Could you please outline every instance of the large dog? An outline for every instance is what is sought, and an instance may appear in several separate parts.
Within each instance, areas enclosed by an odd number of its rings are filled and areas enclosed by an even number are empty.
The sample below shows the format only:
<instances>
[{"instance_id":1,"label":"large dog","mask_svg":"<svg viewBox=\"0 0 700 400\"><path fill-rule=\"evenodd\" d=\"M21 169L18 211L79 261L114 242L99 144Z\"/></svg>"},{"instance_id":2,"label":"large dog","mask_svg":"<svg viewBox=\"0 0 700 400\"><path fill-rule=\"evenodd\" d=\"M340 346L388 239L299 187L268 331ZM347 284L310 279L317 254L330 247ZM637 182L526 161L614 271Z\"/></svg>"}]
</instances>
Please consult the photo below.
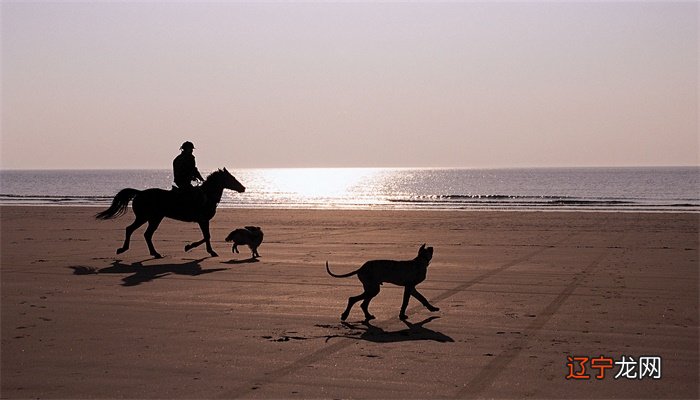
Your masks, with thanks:
<instances>
[{"instance_id":1,"label":"large dog","mask_svg":"<svg viewBox=\"0 0 700 400\"><path fill-rule=\"evenodd\" d=\"M404 287L403 301L399 316L400 320L407 320L406 310L410 296L416 297L429 311L436 311L440 309L430 304L427 299L416 290L416 285L425 280L428 266L432 258L433 248L423 244L420 248L416 257L412 260L404 261L382 260L373 260L367 262L354 272L339 275L331 272L327 261L326 268L328 273L332 276L338 278L343 278L357 275L364 288L364 293L349 298L347 307L341 316L341 320L346 320L354 304L363 299L361 306L367 321L376 318L368 312L369 303L379 292L381 283L387 282Z\"/></svg>"}]
</instances>

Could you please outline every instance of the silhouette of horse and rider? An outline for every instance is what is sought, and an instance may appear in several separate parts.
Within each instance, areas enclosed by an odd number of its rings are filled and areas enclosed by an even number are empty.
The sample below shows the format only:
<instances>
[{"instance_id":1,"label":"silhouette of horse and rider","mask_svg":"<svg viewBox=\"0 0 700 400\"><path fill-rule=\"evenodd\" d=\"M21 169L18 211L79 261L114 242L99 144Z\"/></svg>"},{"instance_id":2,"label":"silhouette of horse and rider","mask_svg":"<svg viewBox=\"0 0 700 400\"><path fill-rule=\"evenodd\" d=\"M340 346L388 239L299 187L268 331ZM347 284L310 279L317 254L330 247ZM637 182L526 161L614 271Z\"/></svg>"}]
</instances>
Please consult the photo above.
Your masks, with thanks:
<instances>
[{"instance_id":1,"label":"silhouette of horse and rider","mask_svg":"<svg viewBox=\"0 0 700 400\"><path fill-rule=\"evenodd\" d=\"M213 172L204 179L198 171L193 153L194 145L187 140L180 148L181 152L173 161L173 170L175 186L170 190L155 188L140 190L126 187L117 193L108 209L97 214L95 218L104 220L118 217L124 214L130 201L135 217L134 223L126 227L126 236L122 247L117 250L117 255L129 250L130 238L134 231L147 222L148 226L144 235L150 254L157 259L162 257L155 249L152 242L153 235L164 217L181 221L198 223L203 235L203 239L185 246L185 252L205 242L207 252L214 257L219 255L212 249L210 241L209 222L215 215L217 206L226 188L241 193L245 191L245 187L224 168ZM204 182L198 186L192 186L192 180Z\"/></svg>"}]
</instances>

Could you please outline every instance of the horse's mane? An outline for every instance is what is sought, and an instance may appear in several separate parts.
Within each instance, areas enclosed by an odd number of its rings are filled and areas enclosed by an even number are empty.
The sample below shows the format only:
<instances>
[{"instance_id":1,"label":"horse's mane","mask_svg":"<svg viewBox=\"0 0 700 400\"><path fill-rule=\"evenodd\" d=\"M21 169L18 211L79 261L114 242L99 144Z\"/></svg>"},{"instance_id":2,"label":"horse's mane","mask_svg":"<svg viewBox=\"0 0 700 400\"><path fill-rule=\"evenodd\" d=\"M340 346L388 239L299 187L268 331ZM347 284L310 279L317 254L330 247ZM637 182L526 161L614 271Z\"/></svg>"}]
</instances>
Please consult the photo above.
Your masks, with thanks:
<instances>
[{"instance_id":1,"label":"horse's mane","mask_svg":"<svg viewBox=\"0 0 700 400\"><path fill-rule=\"evenodd\" d=\"M226 171L222 169L217 169L217 170L211 173L205 178L205 182L212 182L217 179L223 174L227 174L227 171Z\"/></svg>"},{"instance_id":2,"label":"horse's mane","mask_svg":"<svg viewBox=\"0 0 700 400\"><path fill-rule=\"evenodd\" d=\"M210 191L210 188L214 188L222 184L223 180L223 176L231 174L225 169L218 169L207 176L204 181L200 187L203 191L207 192ZM219 203L221 199L220 197L220 193L209 193L215 196L211 198L215 203Z\"/></svg>"}]
</instances>

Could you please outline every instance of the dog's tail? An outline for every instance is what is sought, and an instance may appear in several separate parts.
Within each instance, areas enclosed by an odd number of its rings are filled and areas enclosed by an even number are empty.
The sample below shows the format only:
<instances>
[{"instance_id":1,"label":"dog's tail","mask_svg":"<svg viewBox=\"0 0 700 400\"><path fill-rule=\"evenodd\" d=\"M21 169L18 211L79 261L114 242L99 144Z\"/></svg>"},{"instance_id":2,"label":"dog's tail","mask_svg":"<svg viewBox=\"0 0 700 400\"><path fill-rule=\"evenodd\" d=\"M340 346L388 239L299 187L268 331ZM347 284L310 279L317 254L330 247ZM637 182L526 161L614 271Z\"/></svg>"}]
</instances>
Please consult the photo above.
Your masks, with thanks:
<instances>
[{"instance_id":1,"label":"dog's tail","mask_svg":"<svg viewBox=\"0 0 700 400\"><path fill-rule=\"evenodd\" d=\"M329 275L330 275L336 278L344 278L349 277L355 275L359 272L359 269L355 271L345 274L338 275L331 272L329 266L328 262L326 260L326 269Z\"/></svg>"}]
</instances>

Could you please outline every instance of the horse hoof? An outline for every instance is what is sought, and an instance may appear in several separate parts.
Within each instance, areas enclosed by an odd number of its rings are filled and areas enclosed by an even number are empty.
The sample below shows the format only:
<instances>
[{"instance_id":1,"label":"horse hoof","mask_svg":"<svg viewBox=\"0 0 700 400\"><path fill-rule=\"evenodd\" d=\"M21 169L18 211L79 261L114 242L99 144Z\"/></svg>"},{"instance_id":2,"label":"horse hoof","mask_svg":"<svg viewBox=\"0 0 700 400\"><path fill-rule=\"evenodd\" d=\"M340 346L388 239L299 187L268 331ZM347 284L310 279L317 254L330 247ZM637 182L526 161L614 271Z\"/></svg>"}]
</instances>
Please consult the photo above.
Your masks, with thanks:
<instances>
[{"instance_id":1,"label":"horse hoof","mask_svg":"<svg viewBox=\"0 0 700 400\"><path fill-rule=\"evenodd\" d=\"M189 245L185 245L184 249L185 251L186 252L187 252L193 248L193 246Z\"/></svg>"},{"instance_id":2,"label":"horse hoof","mask_svg":"<svg viewBox=\"0 0 700 400\"><path fill-rule=\"evenodd\" d=\"M157 253L151 255L156 259L159 259L164 257L161 254Z\"/></svg>"},{"instance_id":3,"label":"horse hoof","mask_svg":"<svg viewBox=\"0 0 700 400\"><path fill-rule=\"evenodd\" d=\"M217 253L212 251L213 252L210 252L211 257L218 257L218 254Z\"/></svg>"},{"instance_id":4,"label":"horse hoof","mask_svg":"<svg viewBox=\"0 0 700 400\"><path fill-rule=\"evenodd\" d=\"M404 321L408 319L408 316L406 315L400 315L399 318L400 320Z\"/></svg>"},{"instance_id":5,"label":"horse hoof","mask_svg":"<svg viewBox=\"0 0 700 400\"><path fill-rule=\"evenodd\" d=\"M129 249L124 248L120 248L116 250L116 254L121 254L125 252L125 251Z\"/></svg>"}]
</instances>

